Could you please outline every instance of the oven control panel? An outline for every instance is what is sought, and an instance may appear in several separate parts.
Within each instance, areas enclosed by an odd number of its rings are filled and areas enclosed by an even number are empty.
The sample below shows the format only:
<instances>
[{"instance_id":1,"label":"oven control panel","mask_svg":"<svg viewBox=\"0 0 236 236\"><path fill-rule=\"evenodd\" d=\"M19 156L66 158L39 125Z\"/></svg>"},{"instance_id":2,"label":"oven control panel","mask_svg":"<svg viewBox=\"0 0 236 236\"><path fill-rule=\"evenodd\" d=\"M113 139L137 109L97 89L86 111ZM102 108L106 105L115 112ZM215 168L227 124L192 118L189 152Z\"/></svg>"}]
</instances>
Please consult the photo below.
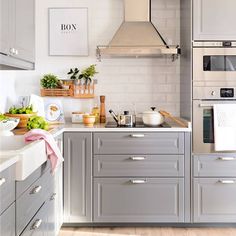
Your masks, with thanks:
<instances>
[{"instance_id":1,"label":"oven control panel","mask_svg":"<svg viewBox=\"0 0 236 236\"><path fill-rule=\"evenodd\" d=\"M220 97L225 98L233 98L234 96L234 88L221 88L220 91Z\"/></svg>"}]
</instances>

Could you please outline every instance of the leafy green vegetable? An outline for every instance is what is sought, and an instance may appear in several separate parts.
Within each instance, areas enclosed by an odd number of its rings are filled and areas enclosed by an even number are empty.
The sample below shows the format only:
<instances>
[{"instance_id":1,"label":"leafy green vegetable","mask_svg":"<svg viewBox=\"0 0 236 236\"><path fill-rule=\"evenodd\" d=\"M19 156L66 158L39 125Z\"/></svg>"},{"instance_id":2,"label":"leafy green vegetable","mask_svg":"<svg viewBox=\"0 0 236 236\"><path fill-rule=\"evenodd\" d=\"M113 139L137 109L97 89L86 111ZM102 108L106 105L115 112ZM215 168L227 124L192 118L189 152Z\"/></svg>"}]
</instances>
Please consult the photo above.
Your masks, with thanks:
<instances>
[{"instance_id":1,"label":"leafy green vegetable","mask_svg":"<svg viewBox=\"0 0 236 236\"><path fill-rule=\"evenodd\" d=\"M32 116L34 117L30 117L27 123L27 128L28 130L35 129L41 129L48 130L49 126L47 121L45 120L46 119L40 116Z\"/></svg>"},{"instance_id":2,"label":"leafy green vegetable","mask_svg":"<svg viewBox=\"0 0 236 236\"><path fill-rule=\"evenodd\" d=\"M9 113L12 114L31 114L35 113L33 111L33 106L31 105L29 106L17 108L14 106L9 109Z\"/></svg>"},{"instance_id":3,"label":"leafy green vegetable","mask_svg":"<svg viewBox=\"0 0 236 236\"><path fill-rule=\"evenodd\" d=\"M2 114L0 114L0 121L6 121L10 119L6 116Z\"/></svg>"},{"instance_id":4,"label":"leafy green vegetable","mask_svg":"<svg viewBox=\"0 0 236 236\"><path fill-rule=\"evenodd\" d=\"M56 75L50 74L45 74L41 80L40 81L41 86L46 89L58 88L62 88L61 87L60 81Z\"/></svg>"}]
</instances>

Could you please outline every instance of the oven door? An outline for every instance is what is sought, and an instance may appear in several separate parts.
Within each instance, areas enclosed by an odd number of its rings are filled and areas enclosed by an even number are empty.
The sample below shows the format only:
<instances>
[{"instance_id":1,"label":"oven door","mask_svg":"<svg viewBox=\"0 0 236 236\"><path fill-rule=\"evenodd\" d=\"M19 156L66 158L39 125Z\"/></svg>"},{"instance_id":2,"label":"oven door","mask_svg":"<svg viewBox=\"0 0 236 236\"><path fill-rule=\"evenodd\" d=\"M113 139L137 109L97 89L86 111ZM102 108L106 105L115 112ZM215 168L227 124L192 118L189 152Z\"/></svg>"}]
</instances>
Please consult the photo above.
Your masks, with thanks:
<instances>
[{"instance_id":1,"label":"oven door","mask_svg":"<svg viewBox=\"0 0 236 236\"><path fill-rule=\"evenodd\" d=\"M214 127L213 106L215 104L231 104L231 103L235 104L236 100L225 101L219 100L193 100L193 153L195 154L210 153L217 153L214 148Z\"/></svg>"},{"instance_id":2,"label":"oven door","mask_svg":"<svg viewBox=\"0 0 236 236\"><path fill-rule=\"evenodd\" d=\"M193 81L198 82L214 82L218 81L225 82L225 81L232 82L236 82L236 48L193 48Z\"/></svg>"}]
</instances>

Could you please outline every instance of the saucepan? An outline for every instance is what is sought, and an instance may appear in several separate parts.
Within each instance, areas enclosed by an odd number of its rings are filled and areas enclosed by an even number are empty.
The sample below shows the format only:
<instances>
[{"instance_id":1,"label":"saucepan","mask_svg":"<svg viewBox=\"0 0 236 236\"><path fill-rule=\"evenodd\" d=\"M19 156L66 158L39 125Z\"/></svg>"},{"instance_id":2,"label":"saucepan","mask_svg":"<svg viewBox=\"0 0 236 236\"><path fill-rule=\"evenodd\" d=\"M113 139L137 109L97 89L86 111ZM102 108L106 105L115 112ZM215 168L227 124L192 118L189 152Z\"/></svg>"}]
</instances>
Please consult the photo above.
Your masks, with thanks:
<instances>
[{"instance_id":1,"label":"saucepan","mask_svg":"<svg viewBox=\"0 0 236 236\"><path fill-rule=\"evenodd\" d=\"M142 118L144 125L149 126L157 126L161 125L164 121L165 120L164 116L160 113L161 112L155 111L156 107L151 107L151 110L143 112L142 114Z\"/></svg>"}]
</instances>

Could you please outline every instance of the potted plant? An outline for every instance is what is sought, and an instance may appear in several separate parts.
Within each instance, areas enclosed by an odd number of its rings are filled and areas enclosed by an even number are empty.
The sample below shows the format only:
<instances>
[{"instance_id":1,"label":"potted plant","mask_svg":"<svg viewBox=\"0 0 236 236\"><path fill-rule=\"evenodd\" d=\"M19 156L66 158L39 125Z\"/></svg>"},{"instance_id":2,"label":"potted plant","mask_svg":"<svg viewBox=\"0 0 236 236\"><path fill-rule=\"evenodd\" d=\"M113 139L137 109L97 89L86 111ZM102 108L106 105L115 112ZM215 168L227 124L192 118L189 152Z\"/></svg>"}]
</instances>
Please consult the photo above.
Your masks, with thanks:
<instances>
[{"instance_id":1,"label":"potted plant","mask_svg":"<svg viewBox=\"0 0 236 236\"><path fill-rule=\"evenodd\" d=\"M91 65L83 70L82 71L80 75L79 74L79 79L82 80L84 80L84 83L87 87L87 85L91 84L92 80L92 77L95 77L93 76L99 72L96 71L96 67L95 69L96 65L94 64Z\"/></svg>"},{"instance_id":2,"label":"potted plant","mask_svg":"<svg viewBox=\"0 0 236 236\"><path fill-rule=\"evenodd\" d=\"M56 75L50 74L45 74L41 80L40 79L40 83L42 87L42 88L47 89L61 89L63 88L62 85L61 81L60 81Z\"/></svg>"}]
</instances>

